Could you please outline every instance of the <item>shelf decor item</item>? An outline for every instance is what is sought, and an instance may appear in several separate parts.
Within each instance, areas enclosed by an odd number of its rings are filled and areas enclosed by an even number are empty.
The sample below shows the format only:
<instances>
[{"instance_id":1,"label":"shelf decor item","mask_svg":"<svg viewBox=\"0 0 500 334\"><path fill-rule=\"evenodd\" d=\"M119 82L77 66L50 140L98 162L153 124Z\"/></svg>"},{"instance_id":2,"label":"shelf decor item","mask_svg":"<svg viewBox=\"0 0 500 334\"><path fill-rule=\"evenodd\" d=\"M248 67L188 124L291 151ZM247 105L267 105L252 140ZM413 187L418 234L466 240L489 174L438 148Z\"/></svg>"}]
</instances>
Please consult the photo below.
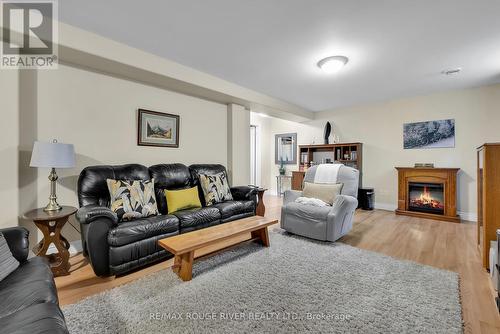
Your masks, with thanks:
<instances>
[{"instance_id":1,"label":"shelf decor item","mask_svg":"<svg viewBox=\"0 0 500 334\"><path fill-rule=\"evenodd\" d=\"M416 168L434 168L434 164L432 163L415 163L414 166Z\"/></svg>"},{"instance_id":2,"label":"shelf decor item","mask_svg":"<svg viewBox=\"0 0 500 334\"><path fill-rule=\"evenodd\" d=\"M145 146L170 147L179 148L179 139L180 117L176 115L142 109L138 109L138 146Z\"/></svg>"},{"instance_id":3,"label":"shelf decor item","mask_svg":"<svg viewBox=\"0 0 500 334\"><path fill-rule=\"evenodd\" d=\"M329 144L329 137L331 133L331 126L330 122L327 121L325 125L324 134L324 144Z\"/></svg>"},{"instance_id":4,"label":"shelf decor item","mask_svg":"<svg viewBox=\"0 0 500 334\"><path fill-rule=\"evenodd\" d=\"M279 174L281 175L285 175L286 173L286 168L285 168L283 160L280 161Z\"/></svg>"},{"instance_id":5,"label":"shelf decor item","mask_svg":"<svg viewBox=\"0 0 500 334\"><path fill-rule=\"evenodd\" d=\"M75 165L75 157L74 146L71 144L58 143L55 139L51 143L47 142L35 141L33 148L30 164L30 167L46 168L50 168L51 170L48 178L50 182L50 191L49 202L43 210L47 212L57 211L61 210L61 206L57 203L56 186L56 182L58 179L56 168L73 168Z\"/></svg>"},{"instance_id":6,"label":"shelf decor item","mask_svg":"<svg viewBox=\"0 0 500 334\"><path fill-rule=\"evenodd\" d=\"M301 162L300 160L301 165L304 165L308 163L308 156L306 152L302 152L301 155Z\"/></svg>"}]
</instances>

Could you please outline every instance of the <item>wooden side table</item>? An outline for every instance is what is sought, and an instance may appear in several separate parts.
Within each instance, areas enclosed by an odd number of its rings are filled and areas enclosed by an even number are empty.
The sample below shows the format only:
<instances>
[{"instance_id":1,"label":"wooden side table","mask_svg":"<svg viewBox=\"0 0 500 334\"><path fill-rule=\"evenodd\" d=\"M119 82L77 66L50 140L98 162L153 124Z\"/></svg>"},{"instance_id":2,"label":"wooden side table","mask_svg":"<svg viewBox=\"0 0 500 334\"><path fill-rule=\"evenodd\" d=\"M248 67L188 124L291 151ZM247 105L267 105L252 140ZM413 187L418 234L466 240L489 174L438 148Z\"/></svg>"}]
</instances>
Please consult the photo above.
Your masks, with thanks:
<instances>
[{"instance_id":1,"label":"wooden side table","mask_svg":"<svg viewBox=\"0 0 500 334\"><path fill-rule=\"evenodd\" d=\"M69 275L70 264L69 263L69 250L70 244L65 237L61 235L61 230L68 220L70 216L74 214L77 210L77 208L69 206L63 206L60 211L46 212L41 208L32 210L24 214L24 218L27 219L32 220L35 224L43 233L43 239L33 248L33 252L38 256L43 256L48 258L54 276L60 276ZM57 253L47 255L47 251L51 243L53 243L59 252Z\"/></svg>"},{"instance_id":2,"label":"wooden side table","mask_svg":"<svg viewBox=\"0 0 500 334\"><path fill-rule=\"evenodd\" d=\"M257 188L257 192L258 200L256 210L256 215L264 217L265 213L265 207L263 199L264 192L268 189L262 188Z\"/></svg>"}]
</instances>

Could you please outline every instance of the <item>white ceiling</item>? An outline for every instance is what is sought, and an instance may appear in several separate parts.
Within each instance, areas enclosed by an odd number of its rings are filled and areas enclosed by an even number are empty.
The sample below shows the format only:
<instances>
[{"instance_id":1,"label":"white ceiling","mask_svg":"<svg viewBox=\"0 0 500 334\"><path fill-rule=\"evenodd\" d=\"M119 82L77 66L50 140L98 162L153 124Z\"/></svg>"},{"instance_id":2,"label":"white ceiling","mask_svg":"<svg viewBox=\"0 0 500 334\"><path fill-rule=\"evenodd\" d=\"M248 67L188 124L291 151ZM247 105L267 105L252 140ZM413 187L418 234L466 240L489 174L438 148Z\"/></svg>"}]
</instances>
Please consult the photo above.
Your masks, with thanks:
<instances>
[{"instance_id":1,"label":"white ceiling","mask_svg":"<svg viewBox=\"0 0 500 334\"><path fill-rule=\"evenodd\" d=\"M59 17L62 21L219 77L246 87L296 104L313 111L324 110L440 91L488 84L500 82L500 1L496 0L273 0L182 0L175 1L87 0L61 0L59 4ZM315 62L324 57L338 54L350 57L348 65L337 75L326 75L318 70ZM443 69L462 67L462 72L451 77L440 74Z\"/></svg>"}]
</instances>

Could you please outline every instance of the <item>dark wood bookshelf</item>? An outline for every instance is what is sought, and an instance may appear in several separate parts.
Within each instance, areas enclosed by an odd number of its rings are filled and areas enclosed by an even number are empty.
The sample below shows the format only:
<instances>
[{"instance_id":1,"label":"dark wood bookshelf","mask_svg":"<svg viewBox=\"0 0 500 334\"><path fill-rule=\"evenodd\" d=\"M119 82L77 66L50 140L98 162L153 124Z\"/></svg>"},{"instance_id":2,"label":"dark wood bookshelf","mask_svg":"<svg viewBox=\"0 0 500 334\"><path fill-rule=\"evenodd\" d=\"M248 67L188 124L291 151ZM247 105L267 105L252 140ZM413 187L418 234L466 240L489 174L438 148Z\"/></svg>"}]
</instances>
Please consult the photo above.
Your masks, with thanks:
<instances>
[{"instance_id":1,"label":"dark wood bookshelf","mask_svg":"<svg viewBox=\"0 0 500 334\"><path fill-rule=\"evenodd\" d=\"M299 167L299 171L292 173L292 189L297 190L301 190L303 177L307 168L311 166L311 163L316 164L326 163L326 159L330 159L330 162L334 163L337 162L356 169L360 171L359 182L360 188L362 184L362 143L357 142L353 143L322 144L304 145L299 145L298 155Z\"/></svg>"}]
</instances>

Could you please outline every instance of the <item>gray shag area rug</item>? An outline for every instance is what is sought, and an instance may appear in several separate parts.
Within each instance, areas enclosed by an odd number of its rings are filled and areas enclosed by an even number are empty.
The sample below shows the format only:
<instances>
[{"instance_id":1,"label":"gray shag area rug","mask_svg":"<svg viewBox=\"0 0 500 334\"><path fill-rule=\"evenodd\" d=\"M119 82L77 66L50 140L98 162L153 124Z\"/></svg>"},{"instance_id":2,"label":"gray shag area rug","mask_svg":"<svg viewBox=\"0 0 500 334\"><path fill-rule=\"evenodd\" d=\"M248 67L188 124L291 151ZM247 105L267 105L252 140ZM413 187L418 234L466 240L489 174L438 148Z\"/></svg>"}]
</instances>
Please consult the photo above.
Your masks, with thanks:
<instances>
[{"instance_id":1,"label":"gray shag area rug","mask_svg":"<svg viewBox=\"0 0 500 334\"><path fill-rule=\"evenodd\" d=\"M283 233L270 233L271 247L266 249L255 243L244 243L216 255L195 262L192 281L182 282L169 268L123 286L104 292L63 308L70 333L296 333L309 332L336 333L462 333L462 320L458 278L457 274L359 249L340 243L332 244L312 241Z\"/></svg>"}]
</instances>

